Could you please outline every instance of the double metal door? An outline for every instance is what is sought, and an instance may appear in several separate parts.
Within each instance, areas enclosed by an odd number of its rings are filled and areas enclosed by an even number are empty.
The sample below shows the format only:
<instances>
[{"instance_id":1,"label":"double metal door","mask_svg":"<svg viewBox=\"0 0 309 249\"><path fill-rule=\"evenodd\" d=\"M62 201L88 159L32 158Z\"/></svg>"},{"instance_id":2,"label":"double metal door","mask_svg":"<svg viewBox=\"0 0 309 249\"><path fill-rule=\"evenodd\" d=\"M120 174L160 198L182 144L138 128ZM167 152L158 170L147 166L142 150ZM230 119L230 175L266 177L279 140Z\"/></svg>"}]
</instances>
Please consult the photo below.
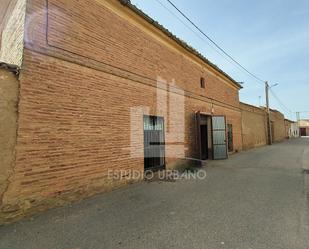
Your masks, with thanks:
<instances>
[{"instance_id":1,"label":"double metal door","mask_svg":"<svg viewBox=\"0 0 309 249\"><path fill-rule=\"evenodd\" d=\"M210 134L212 142L212 159L226 159L228 155L227 151L226 124L225 116L214 116L206 115L207 119L211 119L211 134ZM206 137L201 133L203 133L201 128L203 128L202 119L201 117L206 117L199 112L196 112L196 119L197 129L196 138L199 155L199 159L203 160L203 149L205 145L205 143L208 143L208 137L207 135L207 140L203 139L202 138Z\"/></svg>"}]
</instances>

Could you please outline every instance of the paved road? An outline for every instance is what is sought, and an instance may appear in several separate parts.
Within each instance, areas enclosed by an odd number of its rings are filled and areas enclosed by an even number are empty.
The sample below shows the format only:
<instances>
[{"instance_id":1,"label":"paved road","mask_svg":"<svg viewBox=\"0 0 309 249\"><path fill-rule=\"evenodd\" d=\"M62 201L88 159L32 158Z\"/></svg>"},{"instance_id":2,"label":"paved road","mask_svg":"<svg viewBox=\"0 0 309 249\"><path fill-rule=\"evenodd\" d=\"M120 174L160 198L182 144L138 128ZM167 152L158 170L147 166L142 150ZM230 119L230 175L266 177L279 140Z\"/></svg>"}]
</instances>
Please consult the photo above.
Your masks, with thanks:
<instances>
[{"instance_id":1,"label":"paved road","mask_svg":"<svg viewBox=\"0 0 309 249\"><path fill-rule=\"evenodd\" d=\"M258 249L309 249L309 217L308 213L309 205L309 175L303 174L302 167L308 165L309 157L309 138L302 138L234 155L227 161L213 161L207 169L208 174L206 180L179 180L175 182L162 182L142 183L89 199L73 206L50 211L33 218L8 226L0 227L0 249L84 249L127 248L137 249L142 248L161 248Z\"/></svg>"}]
</instances>

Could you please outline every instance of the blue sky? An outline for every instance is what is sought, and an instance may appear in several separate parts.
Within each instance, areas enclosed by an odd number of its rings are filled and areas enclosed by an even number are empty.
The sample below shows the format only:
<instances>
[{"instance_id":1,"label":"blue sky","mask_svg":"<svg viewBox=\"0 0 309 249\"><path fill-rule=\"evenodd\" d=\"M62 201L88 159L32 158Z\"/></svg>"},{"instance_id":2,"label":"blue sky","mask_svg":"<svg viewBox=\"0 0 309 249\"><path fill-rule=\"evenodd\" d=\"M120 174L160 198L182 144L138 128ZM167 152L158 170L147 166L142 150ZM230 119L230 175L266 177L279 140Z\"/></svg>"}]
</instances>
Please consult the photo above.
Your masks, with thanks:
<instances>
[{"instance_id":1,"label":"blue sky","mask_svg":"<svg viewBox=\"0 0 309 249\"><path fill-rule=\"evenodd\" d=\"M285 114L287 118L295 119L295 111L308 111L301 114L301 118L309 118L309 1L305 0L261 0L257 1L239 0L221 0L215 1L211 0L172 0L178 7L209 36L246 68L260 78L267 80L272 84L279 83L273 90L282 103L271 95L270 103L272 108L276 108ZM186 21L171 7L166 0L130 0L134 4L173 33L195 48L237 81L245 82L244 87L240 93L241 101L256 105L265 104L264 86L229 62L206 42L194 33L166 9L162 5L166 7L185 22L189 26L191 25Z\"/></svg>"}]
</instances>

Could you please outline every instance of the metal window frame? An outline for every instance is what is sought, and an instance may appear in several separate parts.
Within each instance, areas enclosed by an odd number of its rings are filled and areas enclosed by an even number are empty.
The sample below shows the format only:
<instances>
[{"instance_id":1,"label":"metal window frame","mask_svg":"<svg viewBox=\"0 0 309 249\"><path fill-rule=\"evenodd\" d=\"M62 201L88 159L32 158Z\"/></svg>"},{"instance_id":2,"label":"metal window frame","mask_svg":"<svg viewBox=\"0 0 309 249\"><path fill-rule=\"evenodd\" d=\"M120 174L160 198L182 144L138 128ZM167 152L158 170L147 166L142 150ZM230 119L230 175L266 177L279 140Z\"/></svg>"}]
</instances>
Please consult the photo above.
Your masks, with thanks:
<instances>
[{"instance_id":1,"label":"metal window frame","mask_svg":"<svg viewBox=\"0 0 309 249\"><path fill-rule=\"evenodd\" d=\"M144 150L144 170L147 171L156 171L166 169L166 155L165 138L165 121L164 116L148 115L144 114L143 117L143 140L145 137L145 132L144 125L145 119L146 117L151 118L161 118L163 121L162 134L163 132L163 148L164 154L163 161L163 165L152 167L145 168L145 142L143 142Z\"/></svg>"}]
</instances>

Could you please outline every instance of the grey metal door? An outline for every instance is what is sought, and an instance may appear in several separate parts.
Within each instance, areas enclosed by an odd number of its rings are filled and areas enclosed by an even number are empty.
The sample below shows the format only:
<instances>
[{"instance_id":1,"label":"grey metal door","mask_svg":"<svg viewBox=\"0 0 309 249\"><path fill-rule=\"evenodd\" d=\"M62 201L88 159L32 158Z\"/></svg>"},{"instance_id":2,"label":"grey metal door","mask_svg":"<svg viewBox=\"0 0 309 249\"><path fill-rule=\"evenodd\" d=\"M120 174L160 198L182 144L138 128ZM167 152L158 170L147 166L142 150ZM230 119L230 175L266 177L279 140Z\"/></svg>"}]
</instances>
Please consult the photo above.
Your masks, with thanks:
<instances>
[{"instance_id":1,"label":"grey metal door","mask_svg":"<svg viewBox=\"0 0 309 249\"><path fill-rule=\"evenodd\" d=\"M164 126L164 121L163 117L151 116L146 116L145 114L144 119L144 166L145 170L153 170L160 169L165 167L165 149Z\"/></svg>"},{"instance_id":2,"label":"grey metal door","mask_svg":"<svg viewBox=\"0 0 309 249\"><path fill-rule=\"evenodd\" d=\"M227 157L227 147L226 130L226 126L225 117L223 116L213 116L212 119L212 128L213 148L213 159L226 159Z\"/></svg>"}]
</instances>

